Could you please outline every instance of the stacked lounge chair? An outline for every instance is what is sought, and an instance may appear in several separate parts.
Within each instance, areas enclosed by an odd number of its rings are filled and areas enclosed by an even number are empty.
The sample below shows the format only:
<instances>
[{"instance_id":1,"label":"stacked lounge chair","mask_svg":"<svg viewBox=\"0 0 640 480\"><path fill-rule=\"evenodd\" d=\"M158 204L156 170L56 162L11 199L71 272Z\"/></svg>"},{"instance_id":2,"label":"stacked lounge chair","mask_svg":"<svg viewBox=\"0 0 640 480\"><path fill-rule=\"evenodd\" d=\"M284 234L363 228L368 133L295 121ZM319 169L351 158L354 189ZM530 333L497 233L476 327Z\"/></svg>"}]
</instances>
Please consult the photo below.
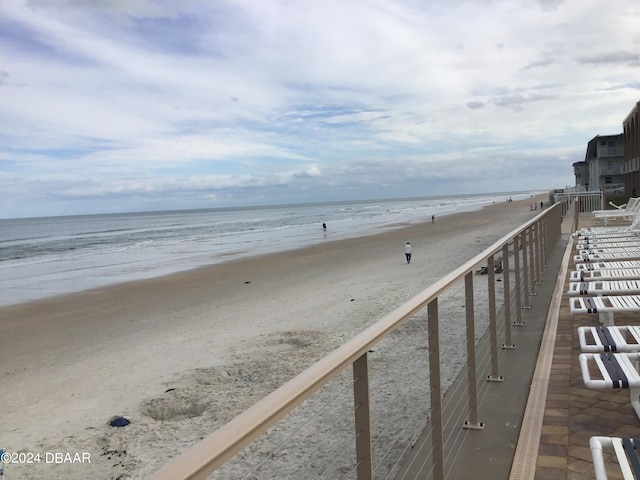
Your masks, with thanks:
<instances>
[{"instance_id":1,"label":"stacked lounge chair","mask_svg":"<svg viewBox=\"0 0 640 480\"><path fill-rule=\"evenodd\" d=\"M601 261L632 260L640 259L640 243L630 243L628 247L595 248L591 249L578 250L578 254L574 256L575 263L579 263Z\"/></svg>"},{"instance_id":2,"label":"stacked lounge chair","mask_svg":"<svg viewBox=\"0 0 640 480\"><path fill-rule=\"evenodd\" d=\"M578 336L582 352L578 357L585 387L592 389L628 389L630 393L630 403L636 415L640 420L640 229L640 199L630 199L626 207L611 211L593 212L597 218L631 218L630 227L584 229L576 234L577 253L574 257L576 269L570 273L569 296L571 313L598 313L601 326L583 326L578 328ZM640 439L599 436L590 438L590 446L597 480L604 480L608 478L603 452L607 451L617 456L617 463L624 479L640 479ZM614 325L614 313L638 313L637 325Z\"/></svg>"},{"instance_id":3,"label":"stacked lounge chair","mask_svg":"<svg viewBox=\"0 0 640 480\"><path fill-rule=\"evenodd\" d=\"M600 321L603 325L612 326L615 312L640 312L640 238L634 230L616 231L612 229L602 230L595 234L588 228L577 233L577 253L574 257L576 269L570 273L569 298L571 312L575 314L588 313L598 313ZM632 208L637 211L640 219L640 199L631 198L625 210Z\"/></svg>"}]
</instances>

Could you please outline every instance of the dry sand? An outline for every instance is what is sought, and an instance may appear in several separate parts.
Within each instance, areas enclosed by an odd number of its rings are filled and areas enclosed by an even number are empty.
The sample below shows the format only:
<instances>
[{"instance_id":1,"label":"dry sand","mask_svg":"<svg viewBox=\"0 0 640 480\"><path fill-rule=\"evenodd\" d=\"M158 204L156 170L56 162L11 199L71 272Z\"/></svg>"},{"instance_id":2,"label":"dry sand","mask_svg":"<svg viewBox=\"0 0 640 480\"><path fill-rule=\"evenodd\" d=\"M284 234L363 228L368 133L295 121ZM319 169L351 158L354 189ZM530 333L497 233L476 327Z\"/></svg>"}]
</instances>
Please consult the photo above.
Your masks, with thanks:
<instances>
[{"instance_id":1,"label":"dry sand","mask_svg":"<svg viewBox=\"0 0 640 480\"><path fill-rule=\"evenodd\" d=\"M41 464L5 465L6 479L119 479L144 477L330 351L394 309L540 211L530 211L530 200L492 205L480 211L457 214L371 236L333 241L294 251L254 257L151 280L134 282L0 309L0 447L12 452L40 453ZM425 350L423 333L418 333L422 319L417 317L372 355L373 381L390 386L377 400L381 443L402 450L421 426L396 406L420 401L427 387L409 374L401 361L390 361L409 349ZM307 439L298 456L313 451L313 477L335 478L347 472L334 453L353 443L349 412L345 411L345 425L337 413L334 418L342 428L330 427L327 420L311 428L296 410L289 421ZM243 478L240 472L273 451L262 441L216 477ZM47 452L89 453L91 463L57 465L45 462ZM350 392L336 389L318 394L317 404L348 405ZM274 470L282 462L291 478L312 478L310 472L292 473L289 453L270 458ZM463 315L463 300L455 300L441 311L441 318ZM106 425L113 415L123 415L133 423L122 429ZM391 447L378 447L380 464L388 455L387 473L393 470ZM403 245L410 240L415 254L409 266L404 259ZM444 362L445 381L456 376ZM464 323L446 330L455 338ZM415 371L424 372L427 359L421 359ZM245 478L269 478L258 470ZM271 435L276 440L286 427L277 427ZM459 349L453 348L445 356L460 357ZM423 402L422 416L429 406ZM337 398L346 394L346 403Z\"/></svg>"}]
</instances>

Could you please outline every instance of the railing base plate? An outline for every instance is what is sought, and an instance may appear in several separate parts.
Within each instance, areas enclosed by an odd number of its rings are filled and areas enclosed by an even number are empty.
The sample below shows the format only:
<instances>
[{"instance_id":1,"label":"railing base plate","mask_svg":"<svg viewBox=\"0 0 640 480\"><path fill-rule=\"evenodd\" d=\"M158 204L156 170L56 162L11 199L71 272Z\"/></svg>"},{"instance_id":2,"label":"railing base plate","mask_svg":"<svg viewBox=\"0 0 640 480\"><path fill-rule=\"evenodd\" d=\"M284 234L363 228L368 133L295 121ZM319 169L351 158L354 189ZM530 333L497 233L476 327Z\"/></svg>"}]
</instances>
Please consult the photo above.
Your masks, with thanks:
<instances>
[{"instance_id":1,"label":"railing base plate","mask_svg":"<svg viewBox=\"0 0 640 480\"><path fill-rule=\"evenodd\" d=\"M465 429L476 430L483 430L485 426L483 422L479 422L474 424L468 421L465 421L463 425L464 430Z\"/></svg>"}]
</instances>

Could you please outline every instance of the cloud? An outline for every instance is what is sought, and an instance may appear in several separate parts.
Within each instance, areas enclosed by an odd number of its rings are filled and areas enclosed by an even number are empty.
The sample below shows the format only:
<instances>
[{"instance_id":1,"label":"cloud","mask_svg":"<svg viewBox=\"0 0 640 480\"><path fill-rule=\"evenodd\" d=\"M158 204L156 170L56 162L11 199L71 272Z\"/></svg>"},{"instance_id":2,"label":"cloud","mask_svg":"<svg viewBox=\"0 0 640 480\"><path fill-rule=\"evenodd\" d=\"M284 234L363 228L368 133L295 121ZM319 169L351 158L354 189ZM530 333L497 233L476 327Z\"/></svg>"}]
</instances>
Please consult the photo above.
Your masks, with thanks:
<instances>
[{"instance_id":1,"label":"cloud","mask_svg":"<svg viewBox=\"0 0 640 480\"><path fill-rule=\"evenodd\" d=\"M485 106L485 103L481 101L471 101L473 102L468 102L466 103L467 107L468 107L473 110L481 108Z\"/></svg>"},{"instance_id":2,"label":"cloud","mask_svg":"<svg viewBox=\"0 0 640 480\"><path fill-rule=\"evenodd\" d=\"M579 57L578 62L585 64L598 64L613 65L617 64L624 65L628 65L632 67L640 67L640 53L634 53L627 51L610 51L601 53Z\"/></svg>"},{"instance_id":3,"label":"cloud","mask_svg":"<svg viewBox=\"0 0 640 480\"><path fill-rule=\"evenodd\" d=\"M516 111L522 111L526 105L535 102L541 102L553 99L550 95L534 94L527 94L523 95L518 94L514 95L507 95L500 97L493 98L493 103L498 106L510 108Z\"/></svg>"},{"instance_id":4,"label":"cloud","mask_svg":"<svg viewBox=\"0 0 640 480\"><path fill-rule=\"evenodd\" d=\"M0 139L0 217L119 210L210 207L220 205L330 200L339 197L410 196L501 188L494 177L522 173L527 181L509 177L509 184L538 189L572 181L572 163L584 156L585 143L599 133L619 133L621 122L640 96L637 82L640 11L632 0L621 0L616 9L603 9L597 0L579 0L504 3L498 2L396 0L291 2L285 0L196 2L136 0L12 1L3 3L0 18L0 47L3 51ZM531 166L542 153L562 155L535 171Z\"/></svg>"},{"instance_id":5,"label":"cloud","mask_svg":"<svg viewBox=\"0 0 640 480\"><path fill-rule=\"evenodd\" d=\"M556 64L557 62L555 59L551 58L546 58L540 60L531 62L523 68L523 70L527 70L529 69L547 67Z\"/></svg>"}]
</instances>

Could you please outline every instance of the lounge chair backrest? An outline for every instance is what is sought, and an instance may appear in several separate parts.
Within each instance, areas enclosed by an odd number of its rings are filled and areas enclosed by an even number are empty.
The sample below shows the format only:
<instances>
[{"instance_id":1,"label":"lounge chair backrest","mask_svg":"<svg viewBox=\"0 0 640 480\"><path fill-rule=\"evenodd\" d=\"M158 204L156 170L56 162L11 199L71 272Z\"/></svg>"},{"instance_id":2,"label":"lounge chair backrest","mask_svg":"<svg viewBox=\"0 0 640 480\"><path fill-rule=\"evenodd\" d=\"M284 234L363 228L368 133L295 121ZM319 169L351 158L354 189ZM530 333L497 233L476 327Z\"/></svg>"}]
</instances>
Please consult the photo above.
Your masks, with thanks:
<instances>
[{"instance_id":1,"label":"lounge chair backrest","mask_svg":"<svg viewBox=\"0 0 640 480\"><path fill-rule=\"evenodd\" d=\"M640 198L636 197L631 197L627 203L625 208L619 208L612 210L597 210L593 211L594 216L599 218L610 217L623 217L631 215L640 212Z\"/></svg>"}]
</instances>

